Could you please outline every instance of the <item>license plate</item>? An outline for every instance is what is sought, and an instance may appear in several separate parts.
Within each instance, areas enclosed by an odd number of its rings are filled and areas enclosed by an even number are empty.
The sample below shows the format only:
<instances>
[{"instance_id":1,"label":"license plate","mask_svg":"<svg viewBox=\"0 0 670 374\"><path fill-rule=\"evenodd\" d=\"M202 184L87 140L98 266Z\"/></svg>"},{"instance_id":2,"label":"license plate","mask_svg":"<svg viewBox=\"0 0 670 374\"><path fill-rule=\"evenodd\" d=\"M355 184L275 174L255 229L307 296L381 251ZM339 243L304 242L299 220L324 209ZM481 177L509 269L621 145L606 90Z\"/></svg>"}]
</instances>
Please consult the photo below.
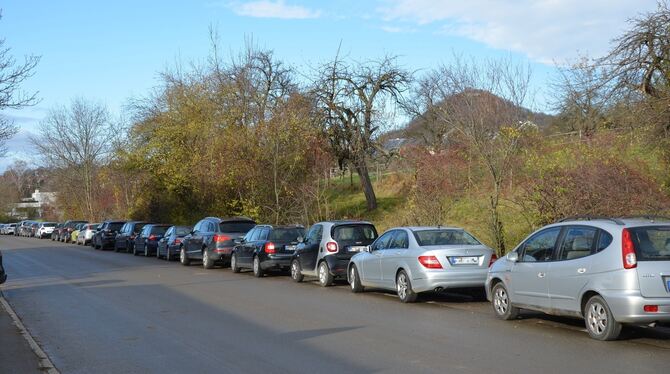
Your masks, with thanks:
<instances>
[{"instance_id":1,"label":"license plate","mask_svg":"<svg viewBox=\"0 0 670 374\"><path fill-rule=\"evenodd\" d=\"M296 248L296 246L294 245L286 245L285 248L286 251L294 251Z\"/></svg>"},{"instance_id":2,"label":"license plate","mask_svg":"<svg viewBox=\"0 0 670 374\"><path fill-rule=\"evenodd\" d=\"M452 265L478 265L479 263L479 256L462 256L460 257L450 257L450 261Z\"/></svg>"},{"instance_id":3,"label":"license plate","mask_svg":"<svg viewBox=\"0 0 670 374\"><path fill-rule=\"evenodd\" d=\"M364 246L352 246L350 247L349 248L349 252L360 252L365 250L367 248Z\"/></svg>"}]
</instances>

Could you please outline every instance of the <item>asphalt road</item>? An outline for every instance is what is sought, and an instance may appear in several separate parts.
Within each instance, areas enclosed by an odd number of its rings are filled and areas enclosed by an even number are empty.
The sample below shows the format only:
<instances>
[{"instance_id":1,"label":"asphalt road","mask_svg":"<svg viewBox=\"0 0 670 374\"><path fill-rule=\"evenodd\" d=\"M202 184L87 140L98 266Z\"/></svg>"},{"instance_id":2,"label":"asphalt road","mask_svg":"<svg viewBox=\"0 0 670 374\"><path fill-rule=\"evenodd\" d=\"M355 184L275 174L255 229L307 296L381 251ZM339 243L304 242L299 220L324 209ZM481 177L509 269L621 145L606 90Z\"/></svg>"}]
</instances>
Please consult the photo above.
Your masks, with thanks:
<instances>
[{"instance_id":1,"label":"asphalt road","mask_svg":"<svg viewBox=\"0 0 670 374\"><path fill-rule=\"evenodd\" d=\"M519 321L507 322L495 319L488 304L460 294L434 295L421 298L419 304L403 305L392 294L381 292L351 293L345 284L325 289L312 282L295 284L286 276L270 276L257 280L249 273L234 274L228 269L203 270L198 264L187 267L159 260L28 238L0 237L0 243L9 277L2 291L35 339L62 373L279 373L361 372L520 373L567 373L619 372L652 373L667 372L670 362L670 328L629 328L623 341L600 342L589 339L581 321L527 313Z\"/></svg>"}]
</instances>

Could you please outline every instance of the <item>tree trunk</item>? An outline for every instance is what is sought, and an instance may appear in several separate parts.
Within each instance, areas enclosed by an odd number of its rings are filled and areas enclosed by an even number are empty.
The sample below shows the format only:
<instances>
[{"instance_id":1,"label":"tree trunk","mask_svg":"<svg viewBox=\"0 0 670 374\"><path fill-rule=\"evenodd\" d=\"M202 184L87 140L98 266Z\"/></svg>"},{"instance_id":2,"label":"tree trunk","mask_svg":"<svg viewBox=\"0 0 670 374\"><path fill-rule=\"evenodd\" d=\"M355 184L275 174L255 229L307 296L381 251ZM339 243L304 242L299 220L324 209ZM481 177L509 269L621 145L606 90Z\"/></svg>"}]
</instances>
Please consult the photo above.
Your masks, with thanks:
<instances>
[{"instance_id":1,"label":"tree trunk","mask_svg":"<svg viewBox=\"0 0 670 374\"><path fill-rule=\"evenodd\" d=\"M364 158L356 162L356 169L360 179L361 185L363 189L367 204L367 210L370 211L377 209L377 202L376 197L370 178L367 164Z\"/></svg>"}]
</instances>

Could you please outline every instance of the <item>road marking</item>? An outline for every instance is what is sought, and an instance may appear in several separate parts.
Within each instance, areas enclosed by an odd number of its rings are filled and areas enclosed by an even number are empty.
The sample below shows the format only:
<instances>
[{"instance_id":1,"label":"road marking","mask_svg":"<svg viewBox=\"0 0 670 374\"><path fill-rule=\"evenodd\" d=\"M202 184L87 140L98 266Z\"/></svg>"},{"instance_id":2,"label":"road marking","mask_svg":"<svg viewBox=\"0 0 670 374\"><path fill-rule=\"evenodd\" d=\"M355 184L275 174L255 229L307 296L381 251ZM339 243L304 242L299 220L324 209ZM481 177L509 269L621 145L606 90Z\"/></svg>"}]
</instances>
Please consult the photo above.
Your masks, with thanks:
<instances>
[{"instance_id":1,"label":"road marking","mask_svg":"<svg viewBox=\"0 0 670 374\"><path fill-rule=\"evenodd\" d=\"M44 351L40 347L25 327L18 316L0 292L0 302L5 310L10 316L22 335L26 340L31 348L38 358L39 360L40 369L49 374L60 374Z\"/></svg>"}]
</instances>

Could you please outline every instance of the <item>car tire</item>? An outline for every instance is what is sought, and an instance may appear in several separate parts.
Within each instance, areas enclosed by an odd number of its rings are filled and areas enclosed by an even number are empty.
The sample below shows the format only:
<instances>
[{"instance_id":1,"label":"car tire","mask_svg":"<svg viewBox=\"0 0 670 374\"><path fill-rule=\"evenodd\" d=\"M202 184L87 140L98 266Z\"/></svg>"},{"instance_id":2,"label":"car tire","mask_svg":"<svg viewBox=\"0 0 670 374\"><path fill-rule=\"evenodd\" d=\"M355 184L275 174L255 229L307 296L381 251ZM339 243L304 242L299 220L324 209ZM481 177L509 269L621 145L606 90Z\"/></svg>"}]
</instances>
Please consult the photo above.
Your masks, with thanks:
<instances>
[{"instance_id":1,"label":"car tire","mask_svg":"<svg viewBox=\"0 0 670 374\"><path fill-rule=\"evenodd\" d=\"M144 247L144 255L145 257L149 257L148 247L145 242Z\"/></svg>"},{"instance_id":2,"label":"car tire","mask_svg":"<svg viewBox=\"0 0 670 374\"><path fill-rule=\"evenodd\" d=\"M133 246L132 253L135 256L139 256L139 252L137 250L136 246Z\"/></svg>"},{"instance_id":3,"label":"car tire","mask_svg":"<svg viewBox=\"0 0 670 374\"><path fill-rule=\"evenodd\" d=\"M156 259L161 259L162 257L160 253L160 249L157 245L156 252Z\"/></svg>"},{"instance_id":4,"label":"car tire","mask_svg":"<svg viewBox=\"0 0 670 374\"><path fill-rule=\"evenodd\" d=\"M304 278L299 261L295 258L291 263L290 271L292 280L297 283L302 282Z\"/></svg>"},{"instance_id":5,"label":"car tire","mask_svg":"<svg viewBox=\"0 0 670 374\"><path fill-rule=\"evenodd\" d=\"M585 307L584 313L586 328L591 338L598 340L605 341L616 340L620 335L622 328L622 324L616 321L609 307L604 299L600 295L595 295L588 300Z\"/></svg>"},{"instance_id":6,"label":"car tire","mask_svg":"<svg viewBox=\"0 0 670 374\"><path fill-rule=\"evenodd\" d=\"M190 259L189 259L187 254L185 248L181 247L180 250L180 263L184 266L189 266L190 264Z\"/></svg>"},{"instance_id":7,"label":"car tire","mask_svg":"<svg viewBox=\"0 0 670 374\"><path fill-rule=\"evenodd\" d=\"M364 287L362 286L358 271L357 270L357 266L353 265L350 267L349 274L349 279L348 279L353 293L359 293L364 291Z\"/></svg>"},{"instance_id":8,"label":"car tire","mask_svg":"<svg viewBox=\"0 0 670 374\"><path fill-rule=\"evenodd\" d=\"M260 260L258 256L254 256L252 266L253 273L255 277L260 278L264 276L264 272L261 266Z\"/></svg>"},{"instance_id":9,"label":"car tire","mask_svg":"<svg viewBox=\"0 0 670 374\"><path fill-rule=\"evenodd\" d=\"M400 270L396 278L396 288L398 296L401 302L406 303L412 303L416 301L418 294L413 291L410 278L404 270Z\"/></svg>"},{"instance_id":10,"label":"car tire","mask_svg":"<svg viewBox=\"0 0 670 374\"><path fill-rule=\"evenodd\" d=\"M231 269L233 273L240 273L241 269L237 264L238 264L237 255L236 253L233 253L231 257Z\"/></svg>"},{"instance_id":11,"label":"car tire","mask_svg":"<svg viewBox=\"0 0 670 374\"><path fill-rule=\"evenodd\" d=\"M498 282L492 289L491 294L491 303L495 316L500 319L505 320L512 320L517 318L519 314L520 309L512 305L509 293L505 286L502 282Z\"/></svg>"},{"instance_id":12,"label":"car tire","mask_svg":"<svg viewBox=\"0 0 670 374\"><path fill-rule=\"evenodd\" d=\"M331 273L330 272L328 265L326 261L322 261L319 265L317 274L319 279L319 284L323 287L327 287L332 285L333 281L333 277Z\"/></svg>"},{"instance_id":13,"label":"car tire","mask_svg":"<svg viewBox=\"0 0 670 374\"><path fill-rule=\"evenodd\" d=\"M167 262L173 261L173 257L170 250L169 246L167 247L166 248L166 254L164 258Z\"/></svg>"},{"instance_id":14,"label":"car tire","mask_svg":"<svg viewBox=\"0 0 670 374\"><path fill-rule=\"evenodd\" d=\"M203 251L202 256L202 260L203 268L206 269L212 269L214 266L214 260L210 257L209 252L206 248Z\"/></svg>"}]
</instances>

